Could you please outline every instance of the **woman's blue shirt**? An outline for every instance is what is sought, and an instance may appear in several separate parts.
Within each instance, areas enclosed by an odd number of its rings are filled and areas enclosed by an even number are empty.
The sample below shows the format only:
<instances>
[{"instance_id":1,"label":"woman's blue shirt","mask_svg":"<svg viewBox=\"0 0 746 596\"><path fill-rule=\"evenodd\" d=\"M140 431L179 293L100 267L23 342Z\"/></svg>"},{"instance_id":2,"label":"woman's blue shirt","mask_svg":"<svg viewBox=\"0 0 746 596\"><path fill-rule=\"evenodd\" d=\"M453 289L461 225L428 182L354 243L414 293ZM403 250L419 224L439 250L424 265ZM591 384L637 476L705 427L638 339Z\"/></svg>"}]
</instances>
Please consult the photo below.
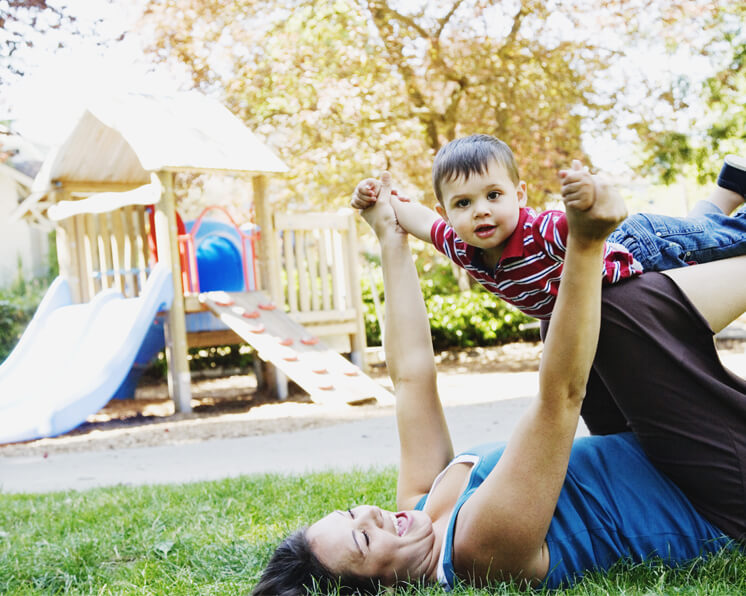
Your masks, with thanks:
<instances>
[{"instance_id":1,"label":"woman's blue shirt","mask_svg":"<svg viewBox=\"0 0 746 596\"><path fill-rule=\"evenodd\" d=\"M546 539L549 548L550 568L542 586L552 589L571 586L590 570L607 570L621 558L639 562L657 557L674 566L729 546L732 541L698 513L679 488L654 468L631 432L615 435L586 437L576 440L572 449L566 477ZM457 577L453 568L453 538L458 512L495 466L503 452L505 444L486 444L465 452L454 459L453 464L463 460L473 463L467 486L452 513L442 547L438 576L440 583L447 589L454 586ZM427 501L424 497L416 508L423 509Z\"/></svg>"}]
</instances>

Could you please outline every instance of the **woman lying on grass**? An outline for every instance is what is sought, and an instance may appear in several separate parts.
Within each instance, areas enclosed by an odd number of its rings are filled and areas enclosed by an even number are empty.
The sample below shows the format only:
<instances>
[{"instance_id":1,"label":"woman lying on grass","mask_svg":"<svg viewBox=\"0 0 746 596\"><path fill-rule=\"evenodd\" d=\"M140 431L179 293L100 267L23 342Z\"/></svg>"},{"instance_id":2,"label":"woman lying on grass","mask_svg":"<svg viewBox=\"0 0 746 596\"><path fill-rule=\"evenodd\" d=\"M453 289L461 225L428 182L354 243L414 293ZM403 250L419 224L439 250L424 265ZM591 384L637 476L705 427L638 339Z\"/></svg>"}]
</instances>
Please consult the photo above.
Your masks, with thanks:
<instances>
[{"instance_id":1,"label":"woman lying on grass","mask_svg":"<svg viewBox=\"0 0 746 596\"><path fill-rule=\"evenodd\" d=\"M381 243L386 303L386 358L397 396L397 421L401 450L396 513L365 505L332 513L287 538L275 552L253 594L303 594L307 590L371 591L405 582L438 582L447 588L462 580L481 587L492 581L514 580L525 586L554 588L574 584L589 570L605 570L621 558L639 561L660 558L673 565L746 542L746 384L721 367L711 336L746 309L746 256L641 277L601 290L599 271L604 239L624 216L624 206L613 196L601 193L590 210L580 211L567 199L569 235L566 264L539 371L539 392L505 445L484 445L455 456L439 398L428 320L405 233L398 227L390 202L390 178L385 174L378 203L362 213ZM593 436L573 441L581 412Z\"/></svg>"}]
</instances>

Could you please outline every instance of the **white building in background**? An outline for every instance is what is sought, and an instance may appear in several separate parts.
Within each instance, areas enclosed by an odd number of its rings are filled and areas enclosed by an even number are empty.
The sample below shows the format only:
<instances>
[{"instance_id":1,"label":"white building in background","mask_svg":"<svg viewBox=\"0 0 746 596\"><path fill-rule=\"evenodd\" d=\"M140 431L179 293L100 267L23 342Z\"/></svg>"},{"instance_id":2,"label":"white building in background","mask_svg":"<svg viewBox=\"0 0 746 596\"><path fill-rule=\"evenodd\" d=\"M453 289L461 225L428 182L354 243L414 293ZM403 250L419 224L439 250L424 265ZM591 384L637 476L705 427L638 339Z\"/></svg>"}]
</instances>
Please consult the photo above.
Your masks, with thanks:
<instances>
[{"instance_id":1,"label":"white building in background","mask_svg":"<svg viewBox=\"0 0 746 596\"><path fill-rule=\"evenodd\" d=\"M9 286L19 275L19 265L21 274L27 279L46 274L48 267L48 257L49 247L48 238L49 230L37 225L32 225L28 221L11 218L11 213L15 210L22 199L29 195L33 180L31 176L34 172L27 169L31 162L37 162L36 168L40 157L34 148L30 147L18 137L8 133L6 128L0 127L0 157L0 289Z\"/></svg>"}]
</instances>

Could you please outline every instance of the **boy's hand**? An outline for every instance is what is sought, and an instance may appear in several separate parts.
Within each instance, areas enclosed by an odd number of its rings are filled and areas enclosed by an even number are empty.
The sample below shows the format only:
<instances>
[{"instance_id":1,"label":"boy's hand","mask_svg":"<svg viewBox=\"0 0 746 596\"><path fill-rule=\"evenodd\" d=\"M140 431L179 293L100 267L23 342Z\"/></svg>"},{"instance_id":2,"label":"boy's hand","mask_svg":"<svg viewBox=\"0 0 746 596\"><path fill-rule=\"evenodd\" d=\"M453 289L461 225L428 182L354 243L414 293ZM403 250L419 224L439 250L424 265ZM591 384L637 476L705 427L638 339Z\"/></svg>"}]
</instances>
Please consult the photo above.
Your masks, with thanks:
<instances>
[{"instance_id":1,"label":"boy's hand","mask_svg":"<svg viewBox=\"0 0 746 596\"><path fill-rule=\"evenodd\" d=\"M585 211L592 207L596 199L596 180L582 164L579 160L573 160L571 170L560 170L559 174L562 180L561 194L566 205L580 211Z\"/></svg>"},{"instance_id":2,"label":"boy's hand","mask_svg":"<svg viewBox=\"0 0 746 596\"><path fill-rule=\"evenodd\" d=\"M352 208L363 210L371 206L377 201L381 188L381 180L370 178L362 181L358 184L353 194L350 204ZM409 199L399 196L396 189L390 189L391 197L400 201L409 202Z\"/></svg>"},{"instance_id":3,"label":"boy's hand","mask_svg":"<svg viewBox=\"0 0 746 596\"><path fill-rule=\"evenodd\" d=\"M351 200L351 207L357 209L366 209L376 202L381 187L381 183L378 179L369 178L360 182L356 187Z\"/></svg>"}]
</instances>

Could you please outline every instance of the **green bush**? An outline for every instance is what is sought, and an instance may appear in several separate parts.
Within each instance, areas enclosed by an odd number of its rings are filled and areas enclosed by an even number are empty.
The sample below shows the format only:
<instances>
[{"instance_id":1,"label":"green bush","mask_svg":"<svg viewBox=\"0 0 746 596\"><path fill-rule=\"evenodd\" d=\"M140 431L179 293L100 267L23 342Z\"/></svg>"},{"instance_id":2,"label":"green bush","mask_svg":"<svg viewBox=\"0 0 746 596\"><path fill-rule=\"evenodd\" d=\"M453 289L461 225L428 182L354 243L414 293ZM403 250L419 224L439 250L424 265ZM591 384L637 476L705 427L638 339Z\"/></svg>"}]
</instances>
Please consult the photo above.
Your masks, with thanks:
<instances>
[{"instance_id":1,"label":"green bush","mask_svg":"<svg viewBox=\"0 0 746 596\"><path fill-rule=\"evenodd\" d=\"M32 318L49 285L49 280L45 278L39 278L28 281L20 277L8 288L0 290L0 364L4 361L16 345L26 327Z\"/></svg>"},{"instance_id":2,"label":"green bush","mask_svg":"<svg viewBox=\"0 0 746 596\"><path fill-rule=\"evenodd\" d=\"M453 273L453 269L450 262L443 259L435 260L418 259L416 262L421 290L426 301L431 297L435 295L447 295L459 293L458 281Z\"/></svg>"},{"instance_id":3,"label":"green bush","mask_svg":"<svg viewBox=\"0 0 746 596\"><path fill-rule=\"evenodd\" d=\"M0 361L4 361L15 346L23 330L30 319L25 309L6 300L0 300Z\"/></svg>"},{"instance_id":4,"label":"green bush","mask_svg":"<svg viewBox=\"0 0 746 596\"><path fill-rule=\"evenodd\" d=\"M378 314L376 311L372 290L371 281L375 282L375 288L381 309L383 309L383 285L380 276L372 281L370 277L363 276L361 281L364 319L366 334L366 345L373 346L381 345L381 333Z\"/></svg>"},{"instance_id":5,"label":"green bush","mask_svg":"<svg viewBox=\"0 0 746 596\"><path fill-rule=\"evenodd\" d=\"M426 302L434 348L438 350L456 347L466 347L495 345L514 341L529 340L534 341L538 339L538 329L526 328L527 324L535 320L481 289L477 288L472 290L456 294L440 295L432 295Z\"/></svg>"},{"instance_id":6,"label":"green bush","mask_svg":"<svg viewBox=\"0 0 746 596\"><path fill-rule=\"evenodd\" d=\"M538 329L531 325L535 320L493 296L479 286L464 292L459 292L457 283L449 264L433 264L426 268L417 267L420 273L420 284L429 316L434 348L438 350L461 347L486 346L518 341L535 341L539 339ZM381 345L380 327L371 287L371 276L363 276L362 284L367 345ZM374 277L375 289L383 309L383 284L379 274L378 278Z\"/></svg>"},{"instance_id":7,"label":"green bush","mask_svg":"<svg viewBox=\"0 0 746 596\"><path fill-rule=\"evenodd\" d=\"M16 278L8 288L0 288L0 364L5 360L17 343L38 307L45 293L54 279L59 273L56 250L56 235L53 231L49 236L49 245L48 261L51 265L46 275L29 280L24 277L22 259L18 258Z\"/></svg>"}]
</instances>

